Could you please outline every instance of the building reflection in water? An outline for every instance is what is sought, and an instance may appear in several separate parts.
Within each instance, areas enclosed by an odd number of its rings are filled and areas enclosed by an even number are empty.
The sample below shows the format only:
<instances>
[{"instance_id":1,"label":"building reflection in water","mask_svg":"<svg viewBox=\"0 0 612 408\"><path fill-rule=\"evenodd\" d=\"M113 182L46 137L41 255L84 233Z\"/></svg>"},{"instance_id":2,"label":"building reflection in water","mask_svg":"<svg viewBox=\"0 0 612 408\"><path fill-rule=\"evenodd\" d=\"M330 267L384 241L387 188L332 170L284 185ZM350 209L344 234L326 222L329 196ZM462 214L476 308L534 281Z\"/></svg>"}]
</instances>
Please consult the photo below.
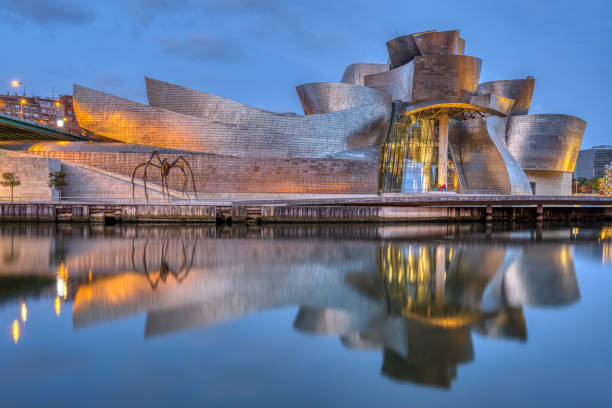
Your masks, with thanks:
<instances>
[{"instance_id":1,"label":"building reflection in water","mask_svg":"<svg viewBox=\"0 0 612 408\"><path fill-rule=\"evenodd\" d=\"M612 264L612 226L606 226L602 228L599 238L599 240L602 245L602 264Z\"/></svg>"},{"instance_id":2,"label":"building reflection in water","mask_svg":"<svg viewBox=\"0 0 612 408\"><path fill-rule=\"evenodd\" d=\"M368 229L352 240L345 231L334 232L305 229L262 229L255 239L220 235L211 240L207 232L153 231L101 240L94 237L63 245L69 249L55 270L55 312L60 315L63 301L73 301L73 326L78 329L94 324L146 312L145 337L156 336L196 327L202 327L279 307L298 306L293 328L303 333L337 336L345 347L356 350L381 350L383 375L398 380L439 387L450 387L458 366L475 358L472 331L488 337L526 341L528 336L523 308L567 305L579 299L580 294L573 264L573 243L584 231L551 233L549 240L535 241L532 232L504 232L474 244L475 235L471 232L461 239L447 226L429 226L423 236L406 239L406 230L417 233L418 229L379 228L374 232ZM18 343L21 325L13 323L13 339Z\"/></svg>"}]
</instances>

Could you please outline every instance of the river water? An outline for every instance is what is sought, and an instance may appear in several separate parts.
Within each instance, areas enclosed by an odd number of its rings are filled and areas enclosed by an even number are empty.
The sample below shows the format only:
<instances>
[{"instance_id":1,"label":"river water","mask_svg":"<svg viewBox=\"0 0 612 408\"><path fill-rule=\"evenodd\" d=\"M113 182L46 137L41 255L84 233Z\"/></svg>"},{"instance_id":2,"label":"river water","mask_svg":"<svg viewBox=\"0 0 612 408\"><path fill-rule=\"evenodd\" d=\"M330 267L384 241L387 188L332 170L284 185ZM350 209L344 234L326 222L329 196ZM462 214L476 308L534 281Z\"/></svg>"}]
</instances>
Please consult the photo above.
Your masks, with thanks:
<instances>
[{"instance_id":1,"label":"river water","mask_svg":"<svg viewBox=\"0 0 612 408\"><path fill-rule=\"evenodd\" d=\"M145 406L247 406L278 407L350 406L473 407L612 406L612 318L612 224L534 225L437 224L407 225L344 225L208 226L112 226L0 225L0 334L0 405L8 407L68 406L91 407Z\"/></svg>"}]
</instances>

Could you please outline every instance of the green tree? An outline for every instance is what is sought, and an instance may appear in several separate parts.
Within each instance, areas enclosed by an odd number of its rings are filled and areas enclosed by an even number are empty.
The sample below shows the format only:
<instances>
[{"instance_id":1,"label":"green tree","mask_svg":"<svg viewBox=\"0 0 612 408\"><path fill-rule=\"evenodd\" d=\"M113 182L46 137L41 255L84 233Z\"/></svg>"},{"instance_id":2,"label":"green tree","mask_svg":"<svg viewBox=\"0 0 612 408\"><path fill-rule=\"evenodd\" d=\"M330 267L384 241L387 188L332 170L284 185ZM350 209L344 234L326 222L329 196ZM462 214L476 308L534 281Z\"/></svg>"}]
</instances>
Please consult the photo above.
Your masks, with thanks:
<instances>
[{"instance_id":1,"label":"green tree","mask_svg":"<svg viewBox=\"0 0 612 408\"><path fill-rule=\"evenodd\" d=\"M11 191L11 204L13 201L13 191L14 187L20 186L21 182L19 178L12 172L6 172L2 174L2 180L0 184L5 187L10 187Z\"/></svg>"},{"instance_id":2,"label":"green tree","mask_svg":"<svg viewBox=\"0 0 612 408\"><path fill-rule=\"evenodd\" d=\"M60 202L61 200L61 187L68 186L68 182L64 179L66 178L66 173L62 171L56 171L54 172L50 172L49 175L49 186L57 188L60 196Z\"/></svg>"}]
</instances>

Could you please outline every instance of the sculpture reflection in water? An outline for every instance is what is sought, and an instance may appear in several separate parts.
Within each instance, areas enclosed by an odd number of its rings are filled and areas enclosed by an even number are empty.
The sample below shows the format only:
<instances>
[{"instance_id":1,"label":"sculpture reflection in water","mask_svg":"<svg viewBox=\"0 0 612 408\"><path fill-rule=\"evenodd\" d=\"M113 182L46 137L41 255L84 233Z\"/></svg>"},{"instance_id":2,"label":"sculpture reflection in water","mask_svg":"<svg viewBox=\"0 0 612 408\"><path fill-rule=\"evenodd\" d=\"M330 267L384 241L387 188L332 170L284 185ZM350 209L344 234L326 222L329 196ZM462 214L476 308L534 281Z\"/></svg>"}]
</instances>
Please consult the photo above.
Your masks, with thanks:
<instances>
[{"instance_id":1,"label":"sculpture reflection in water","mask_svg":"<svg viewBox=\"0 0 612 408\"><path fill-rule=\"evenodd\" d=\"M167 241L162 242L159 254L161 258L158 262L159 268L150 271L148 265L148 259L147 250L150 241L146 238L142 252L142 264L146 278L153 290L157 289L160 282L166 283L168 276L172 276L177 283L181 283L188 275L193 265L197 243L194 243L190 251L188 249L191 245L184 242L180 242L181 248L181 260L177 270L173 269L168 260L168 251L171 244ZM132 266L134 271L138 271L136 259L136 249L135 242L133 239L131 258ZM190 257L186 256L190 252Z\"/></svg>"},{"instance_id":2,"label":"sculpture reflection in water","mask_svg":"<svg viewBox=\"0 0 612 408\"><path fill-rule=\"evenodd\" d=\"M383 352L382 373L394 379L447 388L457 374L457 366L474 359L472 331L491 337L527 341L527 329L523 308L527 306L557 306L571 303L580 298L572 257L572 246L567 243L534 243L509 246L491 243L476 245L464 243L378 244L372 241L282 240L230 240L203 240L197 251L183 245L182 251L169 251L167 242L157 251L143 249L142 256L146 277L139 273L105 276L81 286L75 298L73 321L77 328L124 316L147 312L145 337L156 336L190 328L206 326L281 307L300 306L293 325L296 330L313 334L338 336L344 346L353 349L379 349ZM148 268L153 262L161 264L155 280ZM165 279L172 274L177 280Z\"/></svg>"}]
</instances>

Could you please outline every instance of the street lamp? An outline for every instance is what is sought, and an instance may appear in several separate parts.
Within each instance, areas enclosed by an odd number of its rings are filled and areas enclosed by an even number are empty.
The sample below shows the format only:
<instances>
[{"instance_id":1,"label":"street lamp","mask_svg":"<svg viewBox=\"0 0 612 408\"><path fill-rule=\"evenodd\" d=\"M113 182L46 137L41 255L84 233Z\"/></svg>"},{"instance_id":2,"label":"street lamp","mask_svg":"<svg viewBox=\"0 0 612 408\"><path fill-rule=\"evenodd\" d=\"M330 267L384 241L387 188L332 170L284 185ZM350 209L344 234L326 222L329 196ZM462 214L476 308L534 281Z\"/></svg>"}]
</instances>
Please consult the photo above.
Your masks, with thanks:
<instances>
[{"instance_id":1,"label":"street lamp","mask_svg":"<svg viewBox=\"0 0 612 408\"><path fill-rule=\"evenodd\" d=\"M11 81L11 86L15 88L20 87L21 91L21 96L25 96L24 85L22 81L14 80Z\"/></svg>"},{"instance_id":2,"label":"street lamp","mask_svg":"<svg viewBox=\"0 0 612 408\"><path fill-rule=\"evenodd\" d=\"M24 106L27 102L26 99L22 98L20 100L20 114L22 119L24 118L23 109L23 104Z\"/></svg>"}]
</instances>

